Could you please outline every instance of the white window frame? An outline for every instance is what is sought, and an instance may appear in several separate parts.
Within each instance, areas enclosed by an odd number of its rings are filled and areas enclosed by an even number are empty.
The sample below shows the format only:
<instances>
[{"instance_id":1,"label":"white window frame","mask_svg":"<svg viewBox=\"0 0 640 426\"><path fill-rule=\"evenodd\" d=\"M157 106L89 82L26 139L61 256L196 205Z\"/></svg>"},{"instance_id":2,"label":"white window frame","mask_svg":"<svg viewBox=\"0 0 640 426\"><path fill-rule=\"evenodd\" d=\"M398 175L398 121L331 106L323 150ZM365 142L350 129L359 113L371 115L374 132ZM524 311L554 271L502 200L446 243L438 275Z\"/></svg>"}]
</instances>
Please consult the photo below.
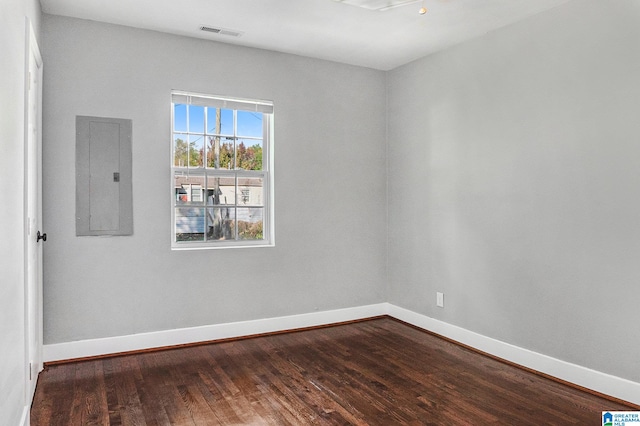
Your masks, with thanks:
<instances>
[{"instance_id":1,"label":"white window frame","mask_svg":"<svg viewBox=\"0 0 640 426\"><path fill-rule=\"evenodd\" d=\"M170 186L171 196L171 250L213 249L251 247L275 247L274 203L273 154L273 103L269 101L233 98L174 90L171 94L171 123L170 156L171 182ZM262 170L246 170L238 169L232 170L207 168L206 163L206 153L203 159L203 167L179 167L174 165L174 135L179 134L191 135L198 132L175 131L175 104L195 105L216 108L233 110L234 120L234 140L243 139L243 135L236 135L236 118L237 111L250 111L261 112L263 116L262 149L263 161ZM207 224L206 219L209 206L205 189L203 197L202 206L205 210L204 225L204 241L176 241L176 212L180 205L175 190L176 174L196 178L214 175L218 177L234 178L236 187L235 202L231 205L221 205L220 208L246 208L242 201L242 195L238 181L242 178L262 178L263 190L262 208L263 232L263 239L257 240L248 240L239 239L237 217L235 221L235 239L219 240L207 240ZM202 136L207 138L207 128ZM204 145L206 151L206 138Z\"/></svg>"}]
</instances>

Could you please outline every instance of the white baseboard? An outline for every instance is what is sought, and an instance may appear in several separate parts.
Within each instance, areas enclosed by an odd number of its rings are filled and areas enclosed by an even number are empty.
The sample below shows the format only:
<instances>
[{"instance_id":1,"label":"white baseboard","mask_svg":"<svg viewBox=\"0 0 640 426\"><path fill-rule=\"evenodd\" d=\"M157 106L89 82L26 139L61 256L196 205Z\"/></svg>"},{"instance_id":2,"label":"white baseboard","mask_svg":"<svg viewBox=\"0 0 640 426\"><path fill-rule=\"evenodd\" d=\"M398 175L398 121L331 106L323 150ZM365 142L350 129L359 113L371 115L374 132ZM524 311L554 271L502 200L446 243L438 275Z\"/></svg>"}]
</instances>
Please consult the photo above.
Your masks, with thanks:
<instances>
[{"instance_id":1,"label":"white baseboard","mask_svg":"<svg viewBox=\"0 0 640 426\"><path fill-rule=\"evenodd\" d=\"M640 406L640 383L634 382L567 362L493 339L459 327L389 304L388 309L388 315L423 329L430 331L497 357L577 385L636 404Z\"/></svg>"},{"instance_id":2,"label":"white baseboard","mask_svg":"<svg viewBox=\"0 0 640 426\"><path fill-rule=\"evenodd\" d=\"M89 357L154 348L202 342L296 329L319 326L377 316L385 314L386 304L376 304L364 306L281 317L194 327L87 340L78 341L55 344L47 344L43 346L43 353L44 363L49 362Z\"/></svg>"},{"instance_id":3,"label":"white baseboard","mask_svg":"<svg viewBox=\"0 0 640 426\"><path fill-rule=\"evenodd\" d=\"M496 340L388 303L383 303L358 307L265 319L170 330L64 343L44 345L43 350L44 361L49 362L110 354L245 336L311 327L361 319L383 315L387 315L506 360L574 384L636 404L640 405L640 384L567 362Z\"/></svg>"}]
</instances>

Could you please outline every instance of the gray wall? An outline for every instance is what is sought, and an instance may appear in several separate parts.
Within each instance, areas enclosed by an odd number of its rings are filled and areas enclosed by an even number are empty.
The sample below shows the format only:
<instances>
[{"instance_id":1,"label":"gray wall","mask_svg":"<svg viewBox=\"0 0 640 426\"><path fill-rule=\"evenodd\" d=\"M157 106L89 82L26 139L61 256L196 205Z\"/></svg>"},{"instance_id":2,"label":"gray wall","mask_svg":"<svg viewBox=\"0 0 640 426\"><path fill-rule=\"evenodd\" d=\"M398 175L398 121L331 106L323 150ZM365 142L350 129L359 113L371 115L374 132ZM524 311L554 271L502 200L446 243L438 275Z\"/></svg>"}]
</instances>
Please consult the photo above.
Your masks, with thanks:
<instances>
[{"instance_id":1,"label":"gray wall","mask_svg":"<svg viewBox=\"0 0 640 426\"><path fill-rule=\"evenodd\" d=\"M24 170L25 147L24 128L25 36L25 16L29 17L38 39L40 28L40 7L38 1L4 0L0 3L0 151L0 192L2 199L0 206L0 307L0 382L0 425L18 425L25 403L26 364L25 345L24 264Z\"/></svg>"},{"instance_id":2,"label":"gray wall","mask_svg":"<svg viewBox=\"0 0 640 426\"><path fill-rule=\"evenodd\" d=\"M48 239L45 249L44 315L46 344L193 326L257 319L385 302L386 265L385 230L385 76L383 72L294 56L88 21L45 15L44 168L44 216ZM171 89L272 100L275 106L276 248L170 251L170 93ZM74 215L74 155L76 114L133 119L133 179L134 235L130 237L76 237Z\"/></svg>"},{"instance_id":3,"label":"gray wall","mask_svg":"<svg viewBox=\"0 0 640 426\"><path fill-rule=\"evenodd\" d=\"M396 69L388 74L389 170L389 302L527 349L635 381L640 381L640 359L636 350L640 337L640 132L640 1L581 0L572 2L512 26ZM445 309L435 308L436 291L445 292Z\"/></svg>"}]
</instances>

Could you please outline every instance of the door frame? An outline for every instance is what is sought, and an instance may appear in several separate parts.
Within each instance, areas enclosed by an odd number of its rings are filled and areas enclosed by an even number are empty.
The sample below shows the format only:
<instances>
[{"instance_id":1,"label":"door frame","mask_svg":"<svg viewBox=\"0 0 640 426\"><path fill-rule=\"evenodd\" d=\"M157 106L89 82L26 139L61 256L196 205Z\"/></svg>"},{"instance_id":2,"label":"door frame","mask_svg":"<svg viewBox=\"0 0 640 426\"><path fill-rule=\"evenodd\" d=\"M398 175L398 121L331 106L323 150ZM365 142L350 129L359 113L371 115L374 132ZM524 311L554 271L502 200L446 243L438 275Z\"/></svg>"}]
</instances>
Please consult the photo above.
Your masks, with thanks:
<instances>
[{"instance_id":1,"label":"door frame","mask_svg":"<svg viewBox=\"0 0 640 426\"><path fill-rule=\"evenodd\" d=\"M36 240L37 231L42 230L42 101L43 61L31 21L27 16L26 21L25 73L24 134L25 153L24 176L24 249L25 256L24 295L25 319L24 325L25 359L25 405L29 408L35 391L38 373L42 370L43 322L43 306L42 295L43 269L42 260L43 256L42 243ZM35 139L31 134L30 121L34 108L36 132ZM31 78L36 80L35 87L37 91L35 97L31 97ZM32 64L36 70L34 77L30 72ZM30 253L30 249L35 250L35 262ZM30 216L31 210L35 210L35 219ZM36 102L35 107L31 102Z\"/></svg>"}]
</instances>

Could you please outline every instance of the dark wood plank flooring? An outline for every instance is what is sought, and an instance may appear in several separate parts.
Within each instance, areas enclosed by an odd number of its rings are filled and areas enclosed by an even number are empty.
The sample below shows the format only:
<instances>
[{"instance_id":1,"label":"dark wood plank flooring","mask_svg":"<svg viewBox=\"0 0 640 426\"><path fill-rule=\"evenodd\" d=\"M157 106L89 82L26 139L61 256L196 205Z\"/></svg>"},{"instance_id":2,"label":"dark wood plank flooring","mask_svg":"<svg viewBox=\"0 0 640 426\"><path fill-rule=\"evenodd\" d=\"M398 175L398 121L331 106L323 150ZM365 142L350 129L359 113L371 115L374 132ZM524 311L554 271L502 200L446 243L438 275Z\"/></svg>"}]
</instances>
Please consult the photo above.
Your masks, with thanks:
<instances>
[{"instance_id":1,"label":"dark wood plank flooring","mask_svg":"<svg viewBox=\"0 0 640 426\"><path fill-rule=\"evenodd\" d=\"M31 414L32 425L272 425L535 425L601 425L602 410L629 410L633 408L586 393L479 354L450 342L388 318L380 318L346 325L205 345L48 366L40 375Z\"/></svg>"}]
</instances>

